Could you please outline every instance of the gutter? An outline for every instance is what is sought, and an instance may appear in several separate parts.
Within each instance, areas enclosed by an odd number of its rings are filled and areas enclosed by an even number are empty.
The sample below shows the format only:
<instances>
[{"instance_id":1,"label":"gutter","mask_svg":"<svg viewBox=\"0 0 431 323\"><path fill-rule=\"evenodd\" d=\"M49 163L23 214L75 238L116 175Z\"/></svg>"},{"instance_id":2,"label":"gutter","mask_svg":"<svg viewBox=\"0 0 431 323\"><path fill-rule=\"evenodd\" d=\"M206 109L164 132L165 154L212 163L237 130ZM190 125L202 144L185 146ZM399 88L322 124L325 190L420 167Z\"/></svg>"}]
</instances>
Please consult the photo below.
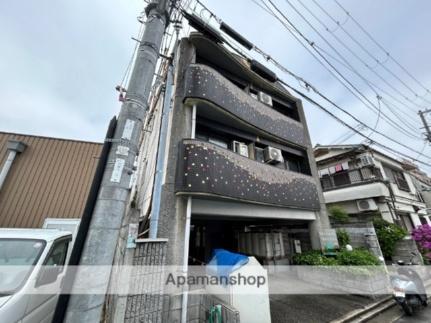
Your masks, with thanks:
<instances>
[{"instance_id":1,"label":"gutter","mask_svg":"<svg viewBox=\"0 0 431 323\"><path fill-rule=\"evenodd\" d=\"M7 143L7 150L8 154L5 162L0 172L0 191L2 187L14 162L17 155L25 150L27 146L26 144L20 141L9 139Z\"/></svg>"}]
</instances>

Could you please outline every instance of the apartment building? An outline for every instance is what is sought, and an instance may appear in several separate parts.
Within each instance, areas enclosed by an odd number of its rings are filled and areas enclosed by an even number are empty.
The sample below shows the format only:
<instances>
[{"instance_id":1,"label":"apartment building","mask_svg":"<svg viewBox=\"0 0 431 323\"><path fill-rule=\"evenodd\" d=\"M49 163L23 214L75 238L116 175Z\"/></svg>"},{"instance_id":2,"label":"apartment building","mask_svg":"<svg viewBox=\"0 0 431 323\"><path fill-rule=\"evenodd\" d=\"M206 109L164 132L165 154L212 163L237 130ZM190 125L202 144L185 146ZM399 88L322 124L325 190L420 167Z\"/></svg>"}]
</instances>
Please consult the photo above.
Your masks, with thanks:
<instances>
[{"instance_id":1,"label":"apartment building","mask_svg":"<svg viewBox=\"0 0 431 323\"><path fill-rule=\"evenodd\" d=\"M406 162L397 160L366 145L359 144L357 145L317 145L314 150L321 183L324 193L325 200L328 206L335 205L341 206L351 215L358 219L365 219L367 215L380 214L382 218L390 222L396 222L410 231L416 226L429 222L424 201L415 183L416 179L406 168Z\"/></svg>"},{"instance_id":2,"label":"apartment building","mask_svg":"<svg viewBox=\"0 0 431 323\"><path fill-rule=\"evenodd\" d=\"M280 85L275 74L254 60L248 60L230 51L216 38L200 33L192 33L189 38L181 39L175 57L173 103L170 112L161 200L161 208L158 223L158 238L168 238L168 263L183 264L184 249L188 248L188 264L204 264L208 262L214 249L221 248L254 256L263 263L273 262L283 264L289 263L292 255L306 250L337 246L335 231L330 229L307 126L301 102ZM142 219L141 231L145 231L148 223L152 176L139 176L137 197ZM143 152L139 167L154 165L153 153ZM155 116L154 138L158 136L159 117ZM265 242L275 246L271 254L265 253ZM190 218L190 239L186 242L187 218ZM150 151L154 141L149 136L144 144ZM142 174L155 173L145 169Z\"/></svg>"}]
</instances>

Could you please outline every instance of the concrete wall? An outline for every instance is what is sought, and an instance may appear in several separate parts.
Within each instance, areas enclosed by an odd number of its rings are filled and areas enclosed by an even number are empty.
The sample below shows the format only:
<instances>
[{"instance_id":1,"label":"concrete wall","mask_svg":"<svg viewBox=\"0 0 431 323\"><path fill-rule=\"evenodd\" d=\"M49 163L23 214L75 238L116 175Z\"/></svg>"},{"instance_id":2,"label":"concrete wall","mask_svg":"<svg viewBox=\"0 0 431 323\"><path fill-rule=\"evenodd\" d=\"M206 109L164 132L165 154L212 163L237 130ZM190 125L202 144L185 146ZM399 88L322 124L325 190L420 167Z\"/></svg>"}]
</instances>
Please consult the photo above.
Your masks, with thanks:
<instances>
[{"instance_id":1,"label":"concrete wall","mask_svg":"<svg viewBox=\"0 0 431 323\"><path fill-rule=\"evenodd\" d=\"M175 88L171 113L170 135L168 139L169 146L165 181L162 189L160 215L158 234L159 238L169 238L169 243L167 253L167 264L174 265L182 265L183 261L184 238L184 234L186 210L186 197L175 196L175 186L179 149L182 145L182 138L190 138L191 134L191 107L184 106L183 102L184 94L184 75L187 64L194 61L195 54L194 49L188 41L184 39L180 44L177 54L174 68L175 74L174 78Z\"/></svg>"},{"instance_id":2,"label":"concrete wall","mask_svg":"<svg viewBox=\"0 0 431 323\"><path fill-rule=\"evenodd\" d=\"M333 228L345 230L348 234L350 239L350 243L353 248L365 248L372 252L375 256L379 257L383 257L383 256L377 237L374 227L371 222L356 222L358 223L339 224L335 224Z\"/></svg>"},{"instance_id":3,"label":"concrete wall","mask_svg":"<svg viewBox=\"0 0 431 323\"><path fill-rule=\"evenodd\" d=\"M401 260L405 262L405 263L409 263L412 259L412 252L416 253L417 256L413 257L413 262L417 264L423 264L423 261L415 241L410 238L412 237L407 237L403 239L399 241L398 241L395 247L394 254L392 258L393 262L395 263L399 260Z\"/></svg>"}]
</instances>

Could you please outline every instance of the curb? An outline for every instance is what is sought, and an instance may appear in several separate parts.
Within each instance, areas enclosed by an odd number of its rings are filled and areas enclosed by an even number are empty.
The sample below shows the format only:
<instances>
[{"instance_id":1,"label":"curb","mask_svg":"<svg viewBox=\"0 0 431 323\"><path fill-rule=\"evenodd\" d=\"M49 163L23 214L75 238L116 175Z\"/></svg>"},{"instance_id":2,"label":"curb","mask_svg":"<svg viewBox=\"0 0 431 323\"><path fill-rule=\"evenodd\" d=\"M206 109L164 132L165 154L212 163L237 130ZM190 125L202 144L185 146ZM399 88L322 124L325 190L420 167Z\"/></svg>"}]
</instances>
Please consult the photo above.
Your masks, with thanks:
<instances>
[{"instance_id":1,"label":"curb","mask_svg":"<svg viewBox=\"0 0 431 323\"><path fill-rule=\"evenodd\" d=\"M392 296L388 296L381 300L360 309L354 310L350 312L338 319L332 321L329 323L343 323L358 322L362 322L370 319L376 316L380 313L396 305L396 302L392 298Z\"/></svg>"},{"instance_id":2,"label":"curb","mask_svg":"<svg viewBox=\"0 0 431 323\"><path fill-rule=\"evenodd\" d=\"M375 317L384 311L388 309L397 305L397 303L393 300L392 296L388 296L370 305L364 307L361 309L354 310L339 318L330 322L331 323L358 323L365 322ZM429 279L425 284L426 288L431 286L431 282Z\"/></svg>"}]
</instances>

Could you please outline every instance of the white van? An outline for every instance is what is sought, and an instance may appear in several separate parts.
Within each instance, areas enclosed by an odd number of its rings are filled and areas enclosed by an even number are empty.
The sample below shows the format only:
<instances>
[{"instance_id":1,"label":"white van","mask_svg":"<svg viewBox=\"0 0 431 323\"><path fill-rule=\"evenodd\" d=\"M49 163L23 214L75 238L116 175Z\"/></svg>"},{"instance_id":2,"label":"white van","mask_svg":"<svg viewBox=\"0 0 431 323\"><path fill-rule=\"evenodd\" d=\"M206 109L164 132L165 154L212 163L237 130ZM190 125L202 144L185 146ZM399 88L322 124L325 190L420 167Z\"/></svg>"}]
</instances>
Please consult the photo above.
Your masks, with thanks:
<instances>
[{"instance_id":1,"label":"white van","mask_svg":"<svg viewBox=\"0 0 431 323\"><path fill-rule=\"evenodd\" d=\"M0 229L0 323L51 323L65 271L65 266L71 248L72 234L65 231L45 229Z\"/></svg>"}]
</instances>

